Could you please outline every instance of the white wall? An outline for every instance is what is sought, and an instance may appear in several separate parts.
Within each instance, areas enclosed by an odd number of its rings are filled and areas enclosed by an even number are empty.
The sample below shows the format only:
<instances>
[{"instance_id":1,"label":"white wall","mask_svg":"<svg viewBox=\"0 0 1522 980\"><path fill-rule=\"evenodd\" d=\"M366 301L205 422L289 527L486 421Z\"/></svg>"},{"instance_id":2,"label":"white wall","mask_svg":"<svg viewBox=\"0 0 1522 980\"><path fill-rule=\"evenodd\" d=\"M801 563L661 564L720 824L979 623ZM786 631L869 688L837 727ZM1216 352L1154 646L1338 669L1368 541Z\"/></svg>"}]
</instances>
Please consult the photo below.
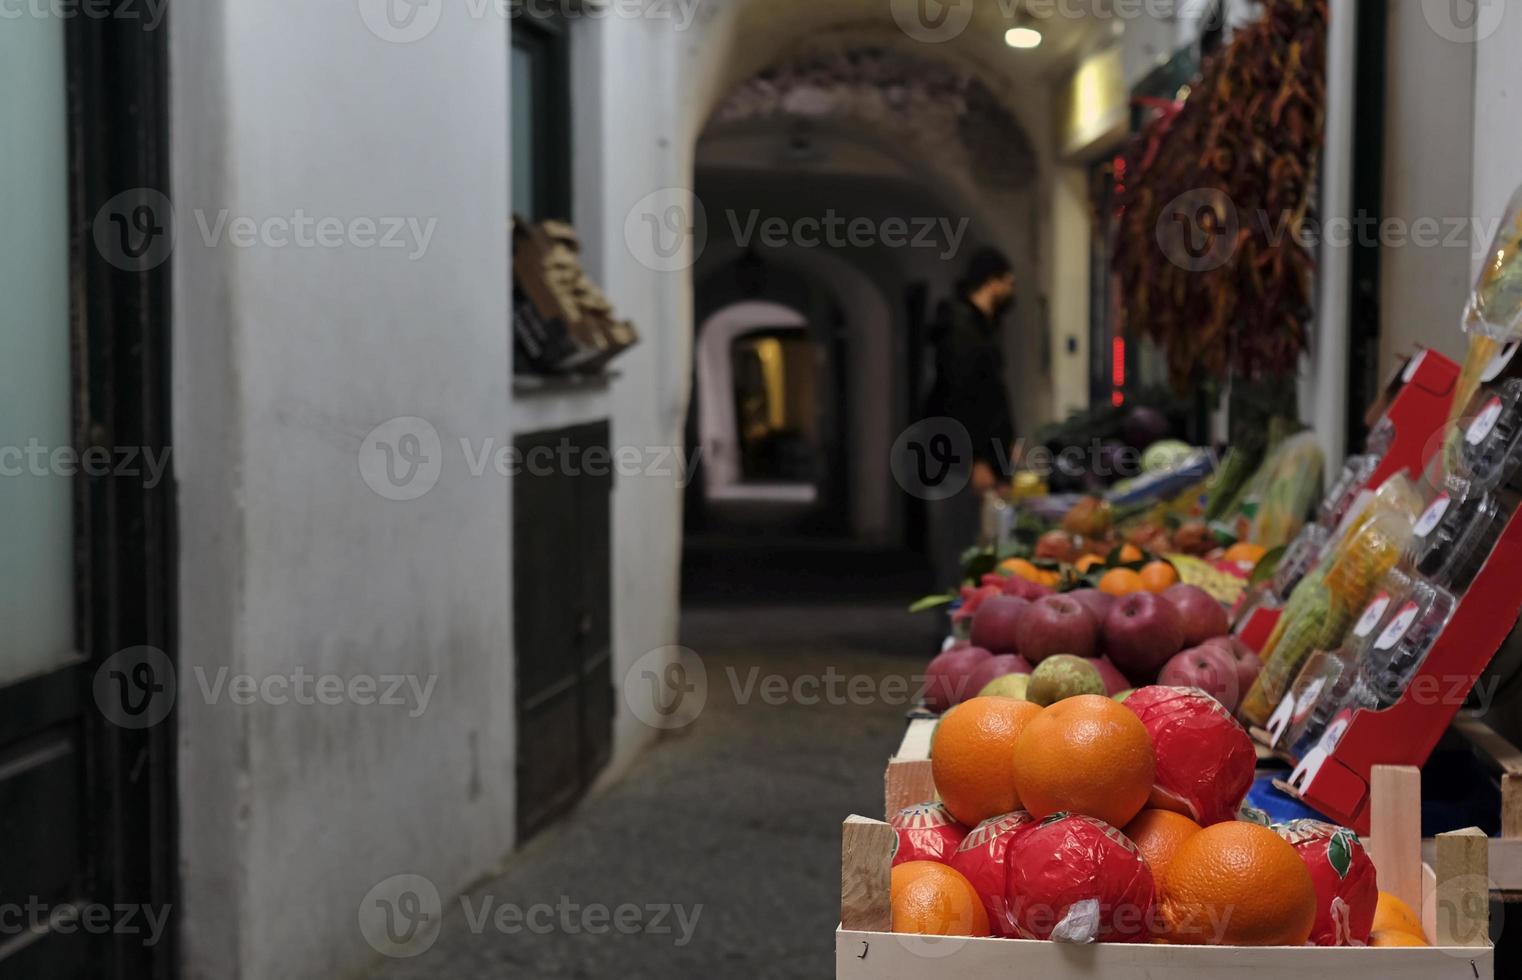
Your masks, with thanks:
<instances>
[{"instance_id":1,"label":"white wall","mask_svg":"<svg viewBox=\"0 0 1522 980\"><path fill-rule=\"evenodd\" d=\"M577 211L592 268L644 337L616 366L623 374L610 390L581 397L513 398L510 375L507 24L498 17L468 18L452 6L426 38L390 44L368 29L354 3L200 1L178 9L172 38L173 172L180 238L175 257L175 437L181 511L181 811L187 977L332 980L375 958L355 924L362 896L401 872L428 876L446 900L499 861L515 840L510 482L469 474L459 445L594 417L612 417L614 445L678 446L686 396L688 291L683 277L654 273L631 260L622 237L623 216L639 197L690 172L663 122L680 102L669 71L670 24L612 19L576 23L573 44L598 70L578 73ZM614 498L614 682L641 653L675 640L680 498L673 480L620 479ZM207 705L192 673L222 667L250 675L404 673L437 678L430 707L417 718L400 706ZM255 217L409 217L437 224L423 256L378 249L207 246L193 214ZM427 418L443 438L443 473L434 489L414 501L385 500L361 481L358 451L373 426L400 415ZM619 702L613 774L653 737Z\"/></svg>"},{"instance_id":2,"label":"white wall","mask_svg":"<svg viewBox=\"0 0 1522 980\"><path fill-rule=\"evenodd\" d=\"M677 75L678 52L692 39L670 20L607 17L575 21L571 32L576 76L575 219L584 241L584 262L616 305L619 315L633 320L642 335L640 343L612 364L619 376L609 395L613 446L682 450L692 362L692 287L687 273L650 268L625 235L626 220L652 192L692 186L691 146L683 139L682 109L688 97ZM677 642L683 491L674 478L654 475L618 478L614 495L614 540L613 677L621 689L625 674L643 654ZM602 782L615 778L657 734L638 720L618 698L613 759Z\"/></svg>"},{"instance_id":3,"label":"white wall","mask_svg":"<svg viewBox=\"0 0 1522 980\"><path fill-rule=\"evenodd\" d=\"M1471 282L1468 232L1450 245L1451 221L1467 221L1473 212L1474 149L1475 45L1448 40L1432 29L1422 4L1389 3L1383 215L1411 225L1418 220L1437 221L1441 227L1442 245L1395 244L1381 249L1381 375L1394 368L1396 359L1421 344L1461 360L1465 343L1457 325Z\"/></svg>"},{"instance_id":4,"label":"white wall","mask_svg":"<svg viewBox=\"0 0 1522 980\"><path fill-rule=\"evenodd\" d=\"M1522 42L1522 9L1508 2L1498 9L1482 7L1488 13L1479 23L1482 29L1478 38L1475 59L1473 213L1483 222L1493 222L1501 218L1509 198L1522 182L1522 129L1516 124L1522 110L1522 69L1515 56ZM1478 240L1473 243L1475 254L1473 270L1476 274L1489 240Z\"/></svg>"}]
</instances>

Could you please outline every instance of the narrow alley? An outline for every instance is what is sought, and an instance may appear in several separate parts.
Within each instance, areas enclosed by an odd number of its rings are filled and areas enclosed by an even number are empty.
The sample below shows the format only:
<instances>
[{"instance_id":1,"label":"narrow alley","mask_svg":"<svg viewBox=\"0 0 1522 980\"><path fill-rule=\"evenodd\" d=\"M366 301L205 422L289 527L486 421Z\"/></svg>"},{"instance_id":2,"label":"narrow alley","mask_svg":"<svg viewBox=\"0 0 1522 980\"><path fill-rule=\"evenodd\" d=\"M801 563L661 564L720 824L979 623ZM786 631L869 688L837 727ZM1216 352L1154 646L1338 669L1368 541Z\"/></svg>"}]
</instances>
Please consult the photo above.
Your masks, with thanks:
<instances>
[{"instance_id":1,"label":"narrow alley","mask_svg":"<svg viewBox=\"0 0 1522 980\"><path fill-rule=\"evenodd\" d=\"M834 957L832 931L839 914L840 817L851 812L877 816L882 810L884 761L902 735L906 705L893 696L895 679L922 674L927 623L894 604L703 606L686 612L681 642L701 655L708 671L705 706L691 727L665 735L628 773L515 854L508 868L450 903L437 939L427 951L411 959L390 961L373 975L376 980L483 980L533 976L545 980L600 978L742 977L748 980L787 980L830 976ZM553 925L535 930L527 920L500 931L489 917L503 904L524 910L555 908ZM616 928L616 909L624 904L640 907L626 935ZM837 690L851 704L830 704L830 672L838 674ZM849 697L850 685L888 696Z\"/></svg>"}]
</instances>

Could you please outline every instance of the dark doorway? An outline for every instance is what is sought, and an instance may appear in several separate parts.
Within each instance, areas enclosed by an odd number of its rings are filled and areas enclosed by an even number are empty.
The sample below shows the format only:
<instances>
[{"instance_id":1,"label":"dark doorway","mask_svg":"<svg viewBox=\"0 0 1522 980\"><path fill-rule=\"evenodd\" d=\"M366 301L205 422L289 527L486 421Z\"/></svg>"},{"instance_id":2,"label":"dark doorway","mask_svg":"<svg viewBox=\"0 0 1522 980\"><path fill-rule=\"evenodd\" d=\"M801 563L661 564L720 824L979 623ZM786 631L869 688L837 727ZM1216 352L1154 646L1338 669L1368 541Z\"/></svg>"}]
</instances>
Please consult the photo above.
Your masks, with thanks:
<instances>
[{"instance_id":1,"label":"dark doorway","mask_svg":"<svg viewBox=\"0 0 1522 980\"><path fill-rule=\"evenodd\" d=\"M6 293L13 312L30 304L45 315L20 314L0 321L5 349L37 352L24 366L35 375L7 392L9 408L35 413L55 452L16 481L34 480L23 510L0 514L8 543L44 522L49 534L27 558L29 571L51 568L51 581L27 616L53 625L12 635L0 653L0 902L25 911L0 934L0 978L167 978L175 975L176 844L173 692L175 556L172 474L143 464L149 456L167 463L170 444L167 161L166 29L134 18L22 18L6 31L32 31L12 89L42 107L5 138L26 150L14 160L44 165L29 176L8 174L33 205L7 233L39 267ZM31 575L7 579L6 590L35 584ZM11 483L12 506L28 484Z\"/></svg>"},{"instance_id":2,"label":"dark doorway","mask_svg":"<svg viewBox=\"0 0 1522 980\"><path fill-rule=\"evenodd\" d=\"M611 467L594 462L609 460L609 423L600 423L520 436L514 442L524 466L513 482L515 651L516 655L518 838L523 841L575 805L611 757L614 688L611 673Z\"/></svg>"}]
</instances>

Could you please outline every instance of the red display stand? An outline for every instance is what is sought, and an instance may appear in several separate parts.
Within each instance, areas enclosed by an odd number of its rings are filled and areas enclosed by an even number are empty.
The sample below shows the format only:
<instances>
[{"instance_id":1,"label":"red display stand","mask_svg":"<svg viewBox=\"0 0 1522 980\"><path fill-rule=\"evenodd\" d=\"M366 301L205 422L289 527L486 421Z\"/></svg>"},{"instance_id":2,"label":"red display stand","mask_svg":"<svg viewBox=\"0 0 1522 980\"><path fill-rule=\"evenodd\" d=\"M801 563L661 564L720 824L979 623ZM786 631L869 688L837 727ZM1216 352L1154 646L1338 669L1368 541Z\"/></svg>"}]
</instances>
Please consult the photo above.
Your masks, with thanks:
<instances>
[{"instance_id":1,"label":"red display stand","mask_svg":"<svg viewBox=\"0 0 1522 980\"><path fill-rule=\"evenodd\" d=\"M1389 447L1381 462L1364 486L1375 489L1395 474L1404 472L1413 480L1420 479L1431 459L1441 447L1440 434L1448 419L1461 370L1459 365L1436 351L1423 350L1412 357L1391 382L1400 386L1383 418L1393 429ZM1236 634L1250 649L1260 653L1282 614L1281 608L1258 607L1237 625Z\"/></svg>"},{"instance_id":2,"label":"red display stand","mask_svg":"<svg viewBox=\"0 0 1522 980\"><path fill-rule=\"evenodd\" d=\"M1366 485L1377 488L1392 476L1404 471L1413 479L1418 479L1441 447L1441 441L1435 437L1441 432L1450 414L1461 370L1461 366L1436 351L1424 350L1414 356L1401 372L1404 383L1384 416L1394 428L1394 437L1381 463Z\"/></svg>"},{"instance_id":3,"label":"red display stand","mask_svg":"<svg viewBox=\"0 0 1522 980\"><path fill-rule=\"evenodd\" d=\"M1369 791L1371 768L1376 765L1424 765L1477 681L1522 615L1522 591L1517 588L1516 570L1522 560L1522 514L1514 514L1487 561L1466 593L1459 599L1453 615L1398 703L1382 711L1358 710L1335 748L1322 759L1305 758L1291 779L1291 785L1308 805L1363 834L1369 832Z\"/></svg>"}]
</instances>

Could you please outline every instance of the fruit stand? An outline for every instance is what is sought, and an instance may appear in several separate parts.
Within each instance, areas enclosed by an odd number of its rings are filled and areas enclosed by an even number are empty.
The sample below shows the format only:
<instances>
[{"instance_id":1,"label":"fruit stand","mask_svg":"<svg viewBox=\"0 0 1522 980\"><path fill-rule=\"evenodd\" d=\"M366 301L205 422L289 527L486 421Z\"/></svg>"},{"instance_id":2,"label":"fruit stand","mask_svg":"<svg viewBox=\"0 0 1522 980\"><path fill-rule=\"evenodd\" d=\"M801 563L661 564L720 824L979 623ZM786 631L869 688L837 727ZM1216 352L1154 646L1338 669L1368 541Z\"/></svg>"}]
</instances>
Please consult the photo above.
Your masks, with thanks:
<instances>
[{"instance_id":1,"label":"fruit stand","mask_svg":"<svg viewBox=\"0 0 1522 980\"><path fill-rule=\"evenodd\" d=\"M1162 976L1200 980L1250 976L1257 980L1299 980L1307 976L1379 977L1383 980L1492 980L1494 952L1488 942L1487 849L1479 831L1462 831L1437 838L1433 864L1421 864L1419 830L1412 817L1419 805L1419 774L1416 770L1382 767L1374 771L1375 826L1387 836L1367 844L1382 880L1421 912L1425 931L1437 945L1427 948L1216 947L1102 943L1083 946L1045 941L898 934L891 932L890 868L896 847L896 831L887 823L854 815L845 821L842 832L841 920L836 936L837 980L904 980L940 977L979 980L1013 976L1058 980L1081 977L1103 977L1107 980L1148 980Z\"/></svg>"}]
</instances>

